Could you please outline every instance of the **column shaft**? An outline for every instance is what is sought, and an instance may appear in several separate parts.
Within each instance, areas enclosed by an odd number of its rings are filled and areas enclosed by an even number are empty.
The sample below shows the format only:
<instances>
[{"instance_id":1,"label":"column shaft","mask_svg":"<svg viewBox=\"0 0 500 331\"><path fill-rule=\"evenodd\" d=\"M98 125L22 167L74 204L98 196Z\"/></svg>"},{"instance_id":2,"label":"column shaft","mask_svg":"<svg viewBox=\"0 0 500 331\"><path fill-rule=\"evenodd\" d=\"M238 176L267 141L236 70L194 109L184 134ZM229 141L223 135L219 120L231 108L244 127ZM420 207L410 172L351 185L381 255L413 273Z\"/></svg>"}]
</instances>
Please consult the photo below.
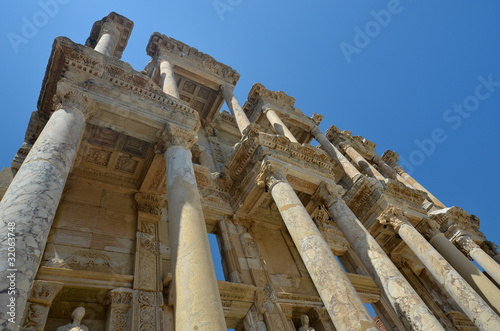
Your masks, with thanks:
<instances>
[{"instance_id":1,"label":"column shaft","mask_svg":"<svg viewBox=\"0 0 500 331\"><path fill-rule=\"evenodd\" d=\"M416 255L429 271L444 288L476 326L483 330L500 330L500 318L457 272L425 239L412 225L400 219L398 223L395 227L396 231L407 245Z\"/></svg>"},{"instance_id":2,"label":"column shaft","mask_svg":"<svg viewBox=\"0 0 500 331\"><path fill-rule=\"evenodd\" d=\"M358 165L368 176L373 177L379 180L383 180L386 178L380 174L365 158L356 151L353 147L346 143L340 143L340 147L350 156L352 160L358 164Z\"/></svg>"},{"instance_id":3,"label":"column shaft","mask_svg":"<svg viewBox=\"0 0 500 331\"><path fill-rule=\"evenodd\" d=\"M243 135L244 130L250 123L240 104L238 102L233 93L233 87L227 86L221 86L221 91L226 102L231 112L235 119L240 132Z\"/></svg>"},{"instance_id":4,"label":"column shaft","mask_svg":"<svg viewBox=\"0 0 500 331\"><path fill-rule=\"evenodd\" d=\"M180 98L179 94L172 65L169 60L165 58L160 58L160 69L161 85L164 92L169 95L178 99Z\"/></svg>"},{"instance_id":5,"label":"column shaft","mask_svg":"<svg viewBox=\"0 0 500 331\"><path fill-rule=\"evenodd\" d=\"M72 108L67 107L60 109L53 113L5 194L0 204L0 280L0 306L6 307L13 296L8 294L9 288L8 276L12 276L16 287L15 306L15 325L7 320L13 316L6 315L6 309L0 309L0 327L3 331L16 329L24 310L29 292L33 284L59 202L83 129L85 121L83 114Z\"/></svg>"},{"instance_id":6,"label":"column shaft","mask_svg":"<svg viewBox=\"0 0 500 331\"><path fill-rule=\"evenodd\" d=\"M473 288L482 296L485 301L489 303L496 312L500 312L500 290L465 256L447 239L443 233L437 233L430 239L430 243L469 284Z\"/></svg>"},{"instance_id":7,"label":"column shaft","mask_svg":"<svg viewBox=\"0 0 500 331\"><path fill-rule=\"evenodd\" d=\"M112 55L120 34L118 30L114 24L110 22L106 22L102 28L101 35L97 44L94 49L96 51L100 53L108 56L112 56Z\"/></svg>"},{"instance_id":8,"label":"column shaft","mask_svg":"<svg viewBox=\"0 0 500 331\"><path fill-rule=\"evenodd\" d=\"M325 186L319 188L318 194L318 198L323 201L329 212L358 256L377 285L385 294L391 305L400 316L405 319L412 329L424 331L433 330L444 330L438 321L422 300L374 239L342 199ZM323 187L326 192L320 193Z\"/></svg>"},{"instance_id":9,"label":"column shaft","mask_svg":"<svg viewBox=\"0 0 500 331\"><path fill-rule=\"evenodd\" d=\"M277 134L287 137L291 142L294 142L299 143L281 119L272 108L268 107L263 108L263 109L267 118L271 124Z\"/></svg>"},{"instance_id":10,"label":"column shaft","mask_svg":"<svg viewBox=\"0 0 500 331\"><path fill-rule=\"evenodd\" d=\"M321 131L319 127L315 126L311 132L316 140L320 143L322 147L327 153L330 157L334 159L337 164L342 168L349 178L354 182L362 175L351 163L327 138Z\"/></svg>"},{"instance_id":11,"label":"column shaft","mask_svg":"<svg viewBox=\"0 0 500 331\"><path fill-rule=\"evenodd\" d=\"M370 315L327 244L308 213L295 193L292 187L286 180L283 174L277 176L282 176L274 185L268 181L271 187L271 193L286 226L299 252L333 322L338 330L377 330Z\"/></svg>"},{"instance_id":12,"label":"column shaft","mask_svg":"<svg viewBox=\"0 0 500 331\"><path fill-rule=\"evenodd\" d=\"M211 255L207 232L202 209L201 202L191 158L191 153L187 148L173 146L169 148L166 153L168 213L168 219L171 238L171 244L174 251L173 257L174 269L173 275L174 287L174 302L176 330L201 330L218 331L227 329Z\"/></svg>"},{"instance_id":13,"label":"column shaft","mask_svg":"<svg viewBox=\"0 0 500 331\"><path fill-rule=\"evenodd\" d=\"M477 245L469 236L460 236L456 241L462 250L466 252L469 257L471 258L483 268L498 285L500 285L500 265ZM500 291L498 294L499 301L500 299Z\"/></svg>"}]
</instances>

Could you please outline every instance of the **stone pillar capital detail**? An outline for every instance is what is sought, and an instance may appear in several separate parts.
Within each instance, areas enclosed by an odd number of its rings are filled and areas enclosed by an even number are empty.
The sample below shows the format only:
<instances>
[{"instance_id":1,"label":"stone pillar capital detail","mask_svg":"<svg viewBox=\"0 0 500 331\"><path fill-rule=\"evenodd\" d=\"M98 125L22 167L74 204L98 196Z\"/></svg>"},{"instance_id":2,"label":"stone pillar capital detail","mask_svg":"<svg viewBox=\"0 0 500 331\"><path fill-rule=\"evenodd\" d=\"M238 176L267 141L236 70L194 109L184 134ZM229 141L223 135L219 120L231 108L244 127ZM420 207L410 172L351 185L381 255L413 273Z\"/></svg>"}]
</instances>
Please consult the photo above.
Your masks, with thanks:
<instances>
[{"instance_id":1,"label":"stone pillar capital detail","mask_svg":"<svg viewBox=\"0 0 500 331\"><path fill-rule=\"evenodd\" d=\"M220 93L224 95L229 94L233 95L235 86L230 84L222 84L219 89Z\"/></svg>"},{"instance_id":2,"label":"stone pillar capital detail","mask_svg":"<svg viewBox=\"0 0 500 331\"><path fill-rule=\"evenodd\" d=\"M54 97L55 111L56 111L62 108L70 108L80 113L85 119L89 119L94 117L96 108L93 102L84 94L78 91L62 89L58 87L58 91Z\"/></svg>"},{"instance_id":3,"label":"stone pillar capital detail","mask_svg":"<svg viewBox=\"0 0 500 331\"><path fill-rule=\"evenodd\" d=\"M197 133L193 131L189 131L182 128L178 126L173 124L167 123L163 129L156 134L159 139L157 144L155 147L155 152L159 154L164 153L171 147L180 147L185 149L190 150L196 142L198 138Z\"/></svg>"},{"instance_id":4,"label":"stone pillar capital detail","mask_svg":"<svg viewBox=\"0 0 500 331\"><path fill-rule=\"evenodd\" d=\"M339 129L334 125L332 125L326 130L325 135L330 142L332 142L337 134L341 133L340 129Z\"/></svg>"},{"instance_id":5,"label":"stone pillar capital detail","mask_svg":"<svg viewBox=\"0 0 500 331\"><path fill-rule=\"evenodd\" d=\"M420 230L421 234L428 240L432 239L435 235L437 235L442 232L440 230L440 225L434 220L427 218L426 218L422 220Z\"/></svg>"},{"instance_id":6,"label":"stone pillar capital detail","mask_svg":"<svg viewBox=\"0 0 500 331\"><path fill-rule=\"evenodd\" d=\"M312 135L315 137L321 134L323 134L323 133L318 125L314 125L311 130Z\"/></svg>"},{"instance_id":7,"label":"stone pillar capital detail","mask_svg":"<svg viewBox=\"0 0 500 331\"><path fill-rule=\"evenodd\" d=\"M108 293L108 301L110 305L122 305L127 306L131 305L133 297L133 291L132 289L124 288L115 288L117 289L110 290Z\"/></svg>"},{"instance_id":8,"label":"stone pillar capital detail","mask_svg":"<svg viewBox=\"0 0 500 331\"><path fill-rule=\"evenodd\" d=\"M406 217L406 213L402 210L398 208L393 206L390 206L384 210L377 218L377 219L381 224L385 225L387 224L392 226L396 232L397 232L400 226L407 223Z\"/></svg>"},{"instance_id":9,"label":"stone pillar capital detail","mask_svg":"<svg viewBox=\"0 0 500 331\"><path fill-rule=\"evenodd\" d=\"M264 161L262 166L261 171L257 178L257 184L260 186L267 186L270 191L277 183L282 182L287 182L286 176L286 172L287 174L286 168L282 165L271 162Z\"/></svg>"},{"instance_id":10,"label":"stone pillar capital detail","mask_svg":"<svg viewBox=\"0 0 500 331\"><path fill-rule=\"evenodd\" d=\"M53 282L48 281L36 280L34 283L29 295L28 301L45 305L50 306L53 300L57 294L61 291L63 287L63 283Z\"/></svg>"},{"instance_id":11,"label":"stone pillar capital detail","mask_svg":"<svg viewBox=\"0 0 500 331\"><path fill-rule=\"evenodd\" d=\"M321 202L326 208L330 208L335 202L339 200L346 190L341 186L334 183L324 181L320 183L320 184L315 192L311 197L311 199Z\"/></svg>"},{"instance_id":12,"label":"stone pillar capital detail","mask_svg":"<svg viewBox=\"0 0 500 331\"><path fill-rule=\"evenodd\" d=\"M137 211L143 212L159 216L161 214L161 210L166 204L166 197L158 195L151 194L145 193L137 193L134 195L137 205Z\"/></svg>"},{"instance_id":13,"label":"stone pillar capital detail","mask_svg":"<svg viewBox=\"0 0 500 331\"><path fill-rule=\"evenodd\" d=\"M468 235L461 235L459 236L454 238L454 240L458 246L458 247L464 254L466 256L470 259L471 259L471 253L473 249L479 248L479 247L473 239Z\"/></svg>"}]
</instances>

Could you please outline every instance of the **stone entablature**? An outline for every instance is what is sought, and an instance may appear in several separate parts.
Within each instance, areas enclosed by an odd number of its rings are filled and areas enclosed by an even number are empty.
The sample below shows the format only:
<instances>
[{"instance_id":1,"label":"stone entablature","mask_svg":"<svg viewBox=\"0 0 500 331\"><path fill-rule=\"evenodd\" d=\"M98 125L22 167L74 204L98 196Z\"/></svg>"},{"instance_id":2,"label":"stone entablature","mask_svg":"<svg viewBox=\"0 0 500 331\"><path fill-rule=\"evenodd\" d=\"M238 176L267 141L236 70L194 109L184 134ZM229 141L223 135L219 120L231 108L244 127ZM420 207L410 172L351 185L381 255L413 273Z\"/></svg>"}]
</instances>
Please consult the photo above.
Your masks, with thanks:
<instances>
[{"instance_id":1,"label":"stone entablature","mask_svg":"<svg viewBox=\"0 0 500 331\"><path fill-rule=\"evenodd\" d=\"M225 83L235 85L239 79L240 75L232 68L222 63L217 61L210 55L200 52L195 48L187 45L175 39L166 36L158 32L154 32L151 36L146 49L148 55L152 57L160 56L166 56L177 65L182 66L189 66L189 69L196 69L201 76L208 76L221 85Z\"/></svg>"}]
</instances>

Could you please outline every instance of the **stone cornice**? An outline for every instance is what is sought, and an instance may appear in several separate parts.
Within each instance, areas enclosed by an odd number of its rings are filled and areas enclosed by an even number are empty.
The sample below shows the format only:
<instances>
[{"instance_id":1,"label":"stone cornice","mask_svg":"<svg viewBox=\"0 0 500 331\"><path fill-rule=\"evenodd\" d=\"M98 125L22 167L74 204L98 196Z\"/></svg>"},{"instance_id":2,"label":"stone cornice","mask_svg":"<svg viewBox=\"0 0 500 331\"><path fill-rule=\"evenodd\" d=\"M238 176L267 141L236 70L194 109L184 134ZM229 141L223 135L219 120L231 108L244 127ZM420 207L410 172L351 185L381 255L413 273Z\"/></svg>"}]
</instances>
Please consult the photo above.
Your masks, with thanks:
<instances>
[{"instance_id":1,"label":"stone cornice","mask_svg":"<svg viewBox=\"0 0 500 331\"><path fill-rule=\"evenodd\" d=\"M455 206L451 206L453 207L438 210L430 213L429 214L430 217L439 224L441 231L443 231L447 237L452 237L458 228L464 233L468 234L481 239L481 240L485 240L485 237L483 233L479 231L480 223L478 217L474 215L470 215L464 210Z\"/></svg>"},{"instance_id":2,"label":"stone cornice","mask_svg":"<svg viewBox=\"0 0 500 331\"><path fill-rule=\"evenodd\" d=\"M50 57L37 106L39 115L48 119L58 104L53 101L61 82L65 83L69 91L83 93L89 100L94 102L96 109L105 109L109 112L116 112L117 116L128 118L132 116L136 118L134 122L156 127L153 132L159 129L168 120L190 129L196 128L200 125L198 112L187 105L184 101L168 96L147 76L133 69L129 64L112 57L108 57L96 52L89 48L75 43L64 37L57 37L54 42L53 49ZM152 137L144 140L154 140L154 132ZM97 117L94 121L98 121Z\"/></svg>"},{"instance_id":3,"label":"stone cornice","mask_svg":"<svg viewBox=\"0 0 500 331\"><path fill-rule=\"evenodd\" d=\"M109 25L118 30L119 34L114 49L112 56L119 58L121 58L123 52L127 44L133 28L134 24L132 21L125 17L114 12L112 12L101 20L95 22L93 26L89 37L86 42L86 46L93 48L95 47L103 31L103 30L107 29Z\"/></svg>"},{"instance_id":4,"label":"stone cornice","mask_svg":"<svg viewBox=\"0 0 500 331\"><path fill-rule=\"evenodd\" d=\"M247 137L239 144L235 148L232 154L228 159L226 168L228 173L232 179L238 178L244 169L247 167L254 156L254 152L260 147L264 148L275 157L278 158L282 154L286 157L291 164L295 164L302 167L306 164L317 168L326 173L332 172L332 161L327 154L323 151L310 145L302 145L292 142L284 137L259 132ZM259 160L253 160L254 163Z\"/></svg>"},{"instance_id":5,"label":"stone cornice","mask_svg":"<svg viewBox=\"0 0 500 331\"><path fill-rule=\"evenodd\" d=\"M295 111L294 110L295 99L282 91L272 91L265 88L265 86L259 83L254 83L248 95L248 98L245 104L245 109L252 109L259 101L270 104L274 108L291 111Z\"/></svg>"},{"instance_id":6,"label":"stone cornice","mask_svg":"<svg viewBox=\"0 0 500 331\"><path fill-rule=\"evenodd\" d=\"M165 56L172 60L175 64L182 65L183 64L201 71L208 74L214 78L220 83L225 82L235 86L239 79L240 75L232 68L222 63L217 61L211 56L201 52L196 49L173 38L164 35L158 32L154 32L151 36L146 49L148 55L152 57Z\"/></svg>"}]
</instances>

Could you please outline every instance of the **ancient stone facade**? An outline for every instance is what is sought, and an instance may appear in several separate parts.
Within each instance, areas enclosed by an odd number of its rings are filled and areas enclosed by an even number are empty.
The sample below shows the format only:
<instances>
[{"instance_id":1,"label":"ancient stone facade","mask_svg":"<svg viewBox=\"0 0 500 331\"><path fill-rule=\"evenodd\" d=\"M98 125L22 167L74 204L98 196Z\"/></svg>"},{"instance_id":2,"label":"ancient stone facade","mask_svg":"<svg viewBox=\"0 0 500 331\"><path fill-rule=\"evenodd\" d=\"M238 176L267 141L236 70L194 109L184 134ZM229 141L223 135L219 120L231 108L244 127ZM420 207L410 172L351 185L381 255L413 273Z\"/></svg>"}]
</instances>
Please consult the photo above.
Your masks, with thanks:
<instances>
[{"instance_id":1,"label":"ancient stone facade","mask_svg":"<svg viewBox=\"0 0 500 331\"><path fill-rule=\"evenodd\" d=\"M31 116L25 139L11 166L0 173L0 256L0 326L2 330L224 330L231 328L239 331L316 330L500 330L500 256L495 245L480 232L478 218L457 207L446 207L398 165L398 155L390 150L378 156L373 142L332 126L324 133L320 129L321 115L306 116L294 106L295 98L255 83L242 107L232 92L240 76L234 69L183 43L159 33L153 33L146 48L151 60L141 72L120 60L134 25L129 19L112 12L94 25L85 46L60 36L54 42L36 111ZM207 233L217 236L226 281L216 280ZM372 304L377 316L373 318L364 304ZM230 111L220 111L225 102ZM481 272L470 260L482 266Z\"/></svg>"}]
</instances>

